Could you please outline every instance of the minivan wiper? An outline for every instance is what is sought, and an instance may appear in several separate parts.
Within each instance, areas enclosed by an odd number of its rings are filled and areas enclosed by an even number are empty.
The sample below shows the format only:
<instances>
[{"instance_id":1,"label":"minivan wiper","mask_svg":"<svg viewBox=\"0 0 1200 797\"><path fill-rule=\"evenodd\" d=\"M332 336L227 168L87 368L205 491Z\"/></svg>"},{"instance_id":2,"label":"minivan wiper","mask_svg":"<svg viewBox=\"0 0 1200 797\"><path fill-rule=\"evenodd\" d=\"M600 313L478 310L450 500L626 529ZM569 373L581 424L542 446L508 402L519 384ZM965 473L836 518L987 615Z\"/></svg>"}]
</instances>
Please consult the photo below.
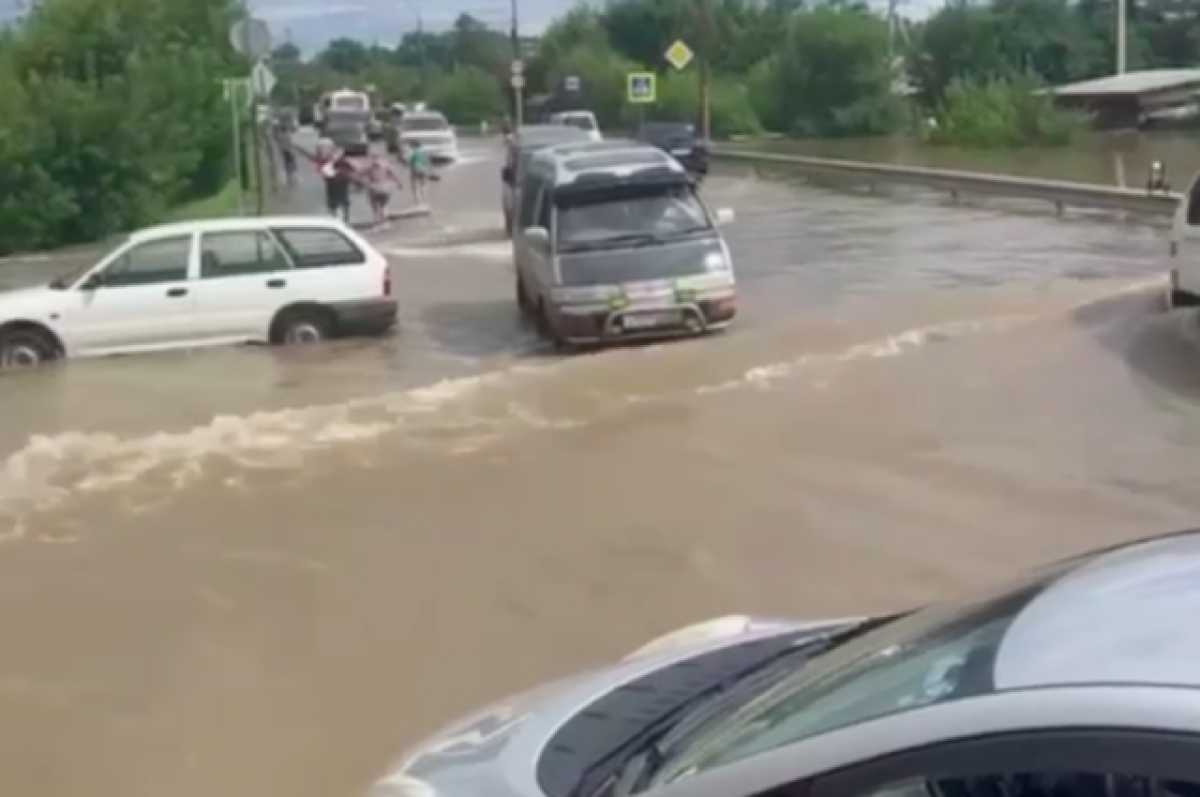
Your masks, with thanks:
<instances>
[{"instance_id":1,"label":"minivan wiper","mask_svg":"<svg viewBox=\"0 0 1200 797\"><path fill-rule=\"evenodd\" d=\"M617 246L630 246L637 247L653 245L662 241L661 236L651 233L628 233L612 236L588 240L574 241L564 244L562 248L568 251L572 251L607 248Z\"/></svg>"}]
</instances>

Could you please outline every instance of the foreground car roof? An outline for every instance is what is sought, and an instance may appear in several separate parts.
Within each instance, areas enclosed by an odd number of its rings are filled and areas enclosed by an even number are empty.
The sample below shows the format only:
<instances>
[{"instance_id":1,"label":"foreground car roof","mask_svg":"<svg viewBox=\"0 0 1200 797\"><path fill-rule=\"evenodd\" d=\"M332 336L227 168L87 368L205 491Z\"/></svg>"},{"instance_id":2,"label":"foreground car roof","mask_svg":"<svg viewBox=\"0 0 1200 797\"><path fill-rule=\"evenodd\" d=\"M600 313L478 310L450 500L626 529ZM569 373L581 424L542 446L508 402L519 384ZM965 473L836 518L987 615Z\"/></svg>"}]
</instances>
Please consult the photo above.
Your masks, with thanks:
<instances>
[{"instance_id":1,"label":"foreground car roof","mask_svg":"<svg viewBox=\"0 0 1200 797\"><path fill-rule=\"evenodd\" d=\"M1140 543L1101 554L1051 584L1026 605L1008 629L997 654L993 676L998 690L1067 685L1118 683L1200 687L1200 631L1194 623L1200 615L1200 533L1187 533Z\"/></svg>"}]
</instances>

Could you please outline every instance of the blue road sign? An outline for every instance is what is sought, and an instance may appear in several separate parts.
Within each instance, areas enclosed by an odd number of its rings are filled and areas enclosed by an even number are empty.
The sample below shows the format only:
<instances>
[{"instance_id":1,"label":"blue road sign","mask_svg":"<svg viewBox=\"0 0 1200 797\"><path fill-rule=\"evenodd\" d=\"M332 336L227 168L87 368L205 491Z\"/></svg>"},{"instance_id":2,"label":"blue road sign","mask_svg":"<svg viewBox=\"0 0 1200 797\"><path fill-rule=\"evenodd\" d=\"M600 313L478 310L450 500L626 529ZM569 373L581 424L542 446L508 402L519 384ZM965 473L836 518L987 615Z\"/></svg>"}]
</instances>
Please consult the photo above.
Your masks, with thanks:
<instances>
[{"instance_id":1,"label":"blue road sign","mask_svg":"<svg viewBox=\"0 0 1200 797\"><path fill-rule=\"evenodd\" d=\"M649 72L627 73L627 101L633 104L650 104L656 102L656 74Z\"/></svg>"}]
</instances>

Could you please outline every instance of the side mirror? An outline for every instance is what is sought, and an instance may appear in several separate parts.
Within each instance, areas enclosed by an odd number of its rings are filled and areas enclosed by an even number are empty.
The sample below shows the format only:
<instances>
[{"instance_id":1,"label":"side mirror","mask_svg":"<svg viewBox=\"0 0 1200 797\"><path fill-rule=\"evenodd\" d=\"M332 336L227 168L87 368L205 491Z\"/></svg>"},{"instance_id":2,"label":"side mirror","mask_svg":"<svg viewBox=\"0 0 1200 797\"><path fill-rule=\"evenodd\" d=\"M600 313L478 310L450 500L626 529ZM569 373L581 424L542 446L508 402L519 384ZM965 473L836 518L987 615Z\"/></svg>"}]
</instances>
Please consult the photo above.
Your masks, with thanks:
<instances>
[{"instance_id":1,"label":"side mirror","mask_svg":"<svg viewBox=\"0 0 1200 797\"><path fill-rule=\"evenodd\" d=\"M525 228L524 235L528 243L539 248L546 248L549 244L549 232L546 228L540 227Z\"/></svg>"},{"instance_id":2,"label":"side mirror","mask_svg":"<svg viewBox=\"0 0 1200 797\"><path fill-rule=\"evenodd\" d=\"M90 291L95 290L103 285L103 275L99 273L93 273L84 279L79 285L79 290Z\"/></svg>"},{"instance_id":3,"label":"side mirror","mask_svg":"<svg viewBox=\"0 0 1200 797\"><path fill-rule=\"evenodd\" d=\"M719 226L727 225L733 223L736 217L735 211L731 208L719 208L714 213L714 221Z\"/></svg>"},{"instance_id":4,"label":"side mirror","mask_svg":"<svg viewBox=\"0 0 1200 797\"><path fill-rule=\"evenodd\" d=\"M511 185L514 180L513 167L506 165L501 168L501 179L503 183Z\"/></svg>"}]
</instances>

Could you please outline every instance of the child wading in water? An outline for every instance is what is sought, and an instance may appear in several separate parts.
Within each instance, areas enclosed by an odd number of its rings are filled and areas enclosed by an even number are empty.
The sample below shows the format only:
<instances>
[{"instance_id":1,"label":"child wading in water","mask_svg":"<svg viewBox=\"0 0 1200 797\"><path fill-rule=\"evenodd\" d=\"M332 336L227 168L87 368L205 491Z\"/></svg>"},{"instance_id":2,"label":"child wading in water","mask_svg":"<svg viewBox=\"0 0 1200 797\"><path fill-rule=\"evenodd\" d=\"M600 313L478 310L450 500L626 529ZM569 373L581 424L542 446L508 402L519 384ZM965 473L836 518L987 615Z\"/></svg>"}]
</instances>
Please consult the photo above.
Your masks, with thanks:
<instances>
[{"instance_id":1,"label":"child wading in water","mask_svg":"<svg viewBox=\"0 0 1200 797\"><path fill-rule=\"evenodd\" d=\"M413 141L410 147L407 160L410 172L414 202L421 207L427 207L426 188L431 176L432 164L428 151L424 149L420 141Z\"/></svg>"}]
</instances>

